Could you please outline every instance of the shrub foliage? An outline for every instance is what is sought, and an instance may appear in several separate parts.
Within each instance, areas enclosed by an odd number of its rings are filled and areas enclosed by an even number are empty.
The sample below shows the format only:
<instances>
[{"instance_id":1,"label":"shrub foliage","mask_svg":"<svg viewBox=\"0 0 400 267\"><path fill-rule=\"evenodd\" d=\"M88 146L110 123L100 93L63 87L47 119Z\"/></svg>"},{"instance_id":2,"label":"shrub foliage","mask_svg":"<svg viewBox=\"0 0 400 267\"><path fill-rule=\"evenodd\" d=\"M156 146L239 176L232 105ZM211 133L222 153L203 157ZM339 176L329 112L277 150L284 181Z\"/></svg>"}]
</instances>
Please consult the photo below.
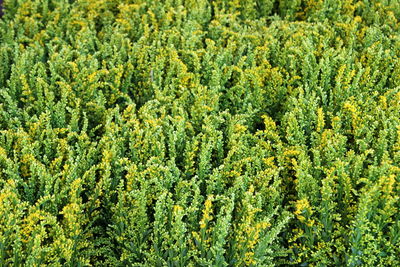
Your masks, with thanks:
<instances>
[{"instance_id":1,"label":"shrub foliage","mask_svg":"<svg viewBox=\"0 0 400 267\"><path fill-rule=\"evenodd\" d=\"M0 266L364 266L400 266L400 2L395 0L358 1L354 0L95 0L4 0L4 15L0 20Z\"/></svg>"}]
</instances>

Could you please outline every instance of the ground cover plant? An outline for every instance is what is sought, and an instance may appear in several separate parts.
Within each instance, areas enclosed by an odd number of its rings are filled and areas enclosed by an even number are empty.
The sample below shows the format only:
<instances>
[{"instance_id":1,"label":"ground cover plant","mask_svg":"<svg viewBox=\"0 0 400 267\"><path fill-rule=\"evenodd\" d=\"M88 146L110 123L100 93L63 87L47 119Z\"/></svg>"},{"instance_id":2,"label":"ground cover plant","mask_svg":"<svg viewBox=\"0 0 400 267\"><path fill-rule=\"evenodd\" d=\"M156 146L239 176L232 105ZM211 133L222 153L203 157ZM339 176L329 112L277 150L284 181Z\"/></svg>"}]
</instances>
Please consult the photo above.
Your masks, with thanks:
<instances>
[{"instance_id":1,"label":"ground cover plant","mask_svg":"<svg viewBox=\"0 0 400 267\"><path fill-rule=\"evenodd\" d=\"M0 19L0 266L379 266L400 266L400 0L161 0L4 0L3 15Z\"/></svg>"}]
</instances>

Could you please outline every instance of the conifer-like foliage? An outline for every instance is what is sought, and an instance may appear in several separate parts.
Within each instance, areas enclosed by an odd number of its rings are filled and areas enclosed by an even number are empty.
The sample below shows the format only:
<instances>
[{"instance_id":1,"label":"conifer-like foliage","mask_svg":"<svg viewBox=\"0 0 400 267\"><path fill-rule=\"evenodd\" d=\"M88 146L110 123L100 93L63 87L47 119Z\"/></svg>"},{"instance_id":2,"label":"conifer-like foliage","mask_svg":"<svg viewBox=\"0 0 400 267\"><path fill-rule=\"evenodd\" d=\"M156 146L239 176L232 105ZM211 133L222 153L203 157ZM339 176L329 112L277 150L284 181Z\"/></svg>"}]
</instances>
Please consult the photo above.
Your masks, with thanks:
<instances>
[{"instance_id":1,"label":"conifer-like foliage","mask_svg":"<svg viewBox=\"0 0 400 267\"><path fill-rule=\"evenodd\" d=\"M34 0L4 0L4 14L0 19L0 266L296 266L400 266L400 0Z\"/></svg>"}]
</instances>

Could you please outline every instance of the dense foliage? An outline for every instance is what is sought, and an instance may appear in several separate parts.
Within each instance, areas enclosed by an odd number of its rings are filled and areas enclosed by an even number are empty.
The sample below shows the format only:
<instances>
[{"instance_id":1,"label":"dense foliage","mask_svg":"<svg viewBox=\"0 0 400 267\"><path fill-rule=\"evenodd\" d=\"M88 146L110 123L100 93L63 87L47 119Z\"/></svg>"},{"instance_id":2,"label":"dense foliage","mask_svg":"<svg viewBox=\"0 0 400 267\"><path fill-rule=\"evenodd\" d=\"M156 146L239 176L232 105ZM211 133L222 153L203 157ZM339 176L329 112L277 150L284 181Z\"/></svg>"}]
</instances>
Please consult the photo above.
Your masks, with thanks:
<instances>
[{"instance_id":1,"label":"dense foliage","mask_svg":"<svg viewBox=\"0 0 400 267\"><path fill-rule=\"evenodd\" d=\"M400 0L162 0L4 0L4 15L0 20L0 266L354 266L400 266Z\"/></svg>"}]
</instances>

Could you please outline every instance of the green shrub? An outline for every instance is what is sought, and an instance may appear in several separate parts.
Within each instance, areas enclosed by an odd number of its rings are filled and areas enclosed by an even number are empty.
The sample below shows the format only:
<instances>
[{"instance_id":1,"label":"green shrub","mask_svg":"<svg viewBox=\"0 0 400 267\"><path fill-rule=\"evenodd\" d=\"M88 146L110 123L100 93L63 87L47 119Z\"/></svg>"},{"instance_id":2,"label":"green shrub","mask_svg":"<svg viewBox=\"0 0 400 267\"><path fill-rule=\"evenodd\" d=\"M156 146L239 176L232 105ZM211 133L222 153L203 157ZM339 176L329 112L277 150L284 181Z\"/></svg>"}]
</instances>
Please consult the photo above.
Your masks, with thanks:
<instances>
[{"instance_id":1,"label":"green shrub","mask_svg":"<svg viewBox=\"0 0 400 267\"><path fill-rule=\"evenodd\" d=\"M245 0L118 0L4 0L5 14L0 20L0 266L386 266L400 266L400 5L399 1Z\"/></svg>"}]
</instances>

